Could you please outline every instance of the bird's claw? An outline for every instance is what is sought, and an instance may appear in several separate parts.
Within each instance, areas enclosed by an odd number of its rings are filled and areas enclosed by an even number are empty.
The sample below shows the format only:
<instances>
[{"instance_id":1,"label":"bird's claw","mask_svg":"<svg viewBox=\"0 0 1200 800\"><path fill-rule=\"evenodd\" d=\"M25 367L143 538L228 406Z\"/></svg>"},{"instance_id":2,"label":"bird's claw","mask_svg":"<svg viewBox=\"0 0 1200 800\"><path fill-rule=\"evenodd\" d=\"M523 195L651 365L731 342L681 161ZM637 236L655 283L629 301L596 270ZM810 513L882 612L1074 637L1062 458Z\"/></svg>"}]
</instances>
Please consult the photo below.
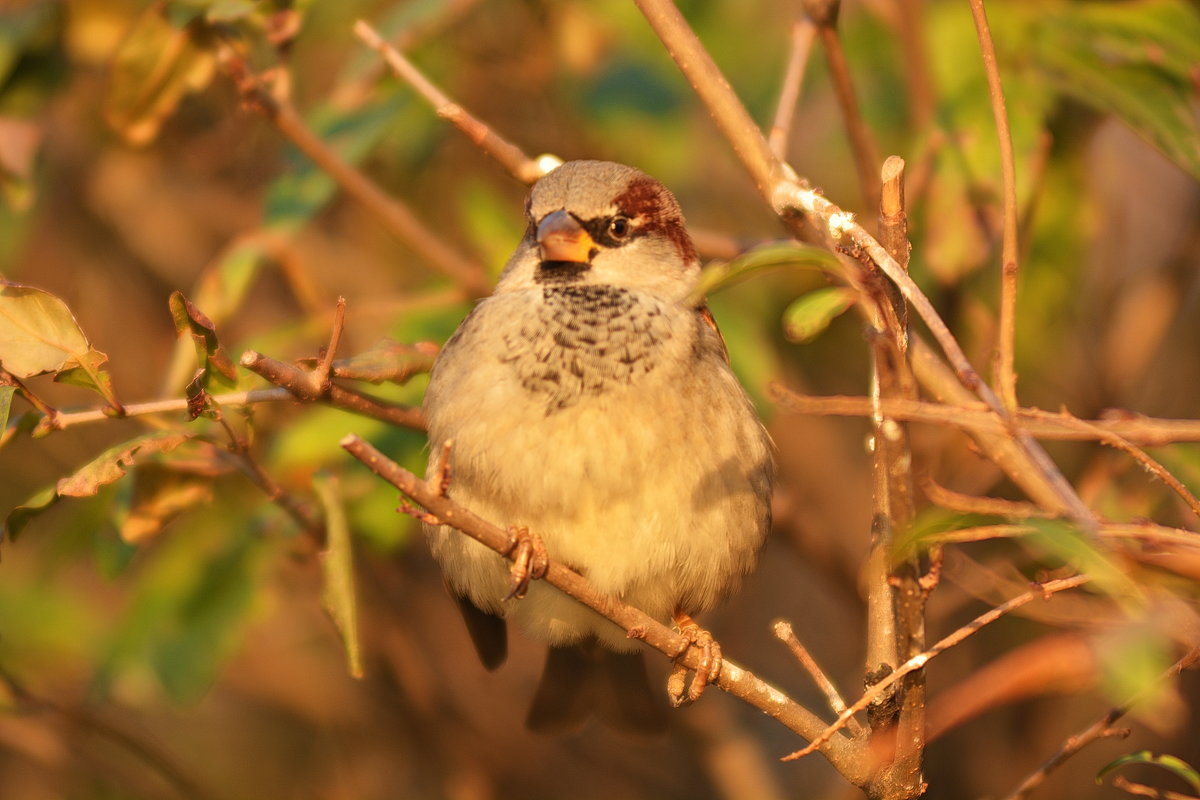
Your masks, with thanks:
<instances>
[{"instance_id":1,"label":"bird's claw","mask_svg":"<svg viewBox=\"0 0 1200 800\"><path fill-rule=\"evenodd\" d=\"M685 687L688 668L678 659L668 680L668 693L672 703L675 707L694 702L700 698L708 684L716 682L720 674L723 661L721 650L719 645L708 631L703 629L687 614L681 611L675 614L675 626L688 641L688 645L675 657L679 659L694 646L700 651L700 662L689 685Z\"/></svg>"},{"instance_id":2,"label":"bird's claw","mask_svg":"<svg viewBox=\"0 0 1200 800\"><path fill-rule=\"evenodd\" d=\"M543 578L548 570L549 558L544 544L540 537L530 533L527 528L515 526L509 529L510 541L508 550L504 555L511 556L512 562L510 568L510 591L504 600L525 598L531 580Z\"/></svg>"}]
</instances>

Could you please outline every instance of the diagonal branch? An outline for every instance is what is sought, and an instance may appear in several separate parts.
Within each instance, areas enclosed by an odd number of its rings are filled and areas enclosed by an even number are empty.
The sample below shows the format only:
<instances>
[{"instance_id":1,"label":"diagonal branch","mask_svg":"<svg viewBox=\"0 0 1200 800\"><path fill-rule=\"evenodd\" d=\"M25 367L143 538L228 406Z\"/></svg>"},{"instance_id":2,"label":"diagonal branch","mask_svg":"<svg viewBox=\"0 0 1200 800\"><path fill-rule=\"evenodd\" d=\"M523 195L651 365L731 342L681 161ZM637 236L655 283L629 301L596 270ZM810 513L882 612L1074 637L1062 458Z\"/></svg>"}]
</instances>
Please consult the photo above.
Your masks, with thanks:
<instances>
[{"instance_id":1,"label":"diagonal branch","mask_svg":"<svg viewBox=\"0 0 1200 800\"><path fill-rule=\"evenodd\" d=\"M634 0L692 86L774 210L784 219L799 211L807 215L835 240L855 248L872 261L897 287L924 322L950 362L962 384L980 397L1009 429L1014 443L1028 458L1031 467L1039 473L1058 506L1088 532L1096 527L1093 515L1048 455L1026 432L1014 428L1005 407L978 374L931 302L888 251L846 212L809 187L777 157L711 57L671 0Z\"/></svg>"},{"instance_id":2,"label":"diagonal branch","mask_svg":"<svg viewBox=\"0 0 1200 800\"><path fill-rule=\"evenodd\" d=\"M533 160L516 145L501 136L493 129L450 98L394 47L384 40L372 26L361 19L354 24L354 33L366 44L381 55L395 74L410 85L433 106L436 113L453 124L484 152L502 165L516 178L526 184L531 184L562 162L554 156L545 156Z\"/></svg>"},{"instance_id":3,"label":"diagonal branch","mask_svg":"<svg viewBox=\"0 0 1200 800\"><path fill-rule=\"evenodd\" d=\"M348 452L385 480L413 499L444 524L454 527L501 554L512 551L509 533L444 496L438 486L421 479L392 461L359 437L350 434L340 442ZM585 578L561 563L550 561L544 580L623 628L627 633L692 669L700 667L702 655L686 638L638 609L597 592ZM815 737L828 727L818 716L741 667L725 658L716 686L756 707L806 739ZM868 778L858 743L843 736L829 735L818 748L841 774L856 785L863 785Z\"/></svg>"}]
</instances>

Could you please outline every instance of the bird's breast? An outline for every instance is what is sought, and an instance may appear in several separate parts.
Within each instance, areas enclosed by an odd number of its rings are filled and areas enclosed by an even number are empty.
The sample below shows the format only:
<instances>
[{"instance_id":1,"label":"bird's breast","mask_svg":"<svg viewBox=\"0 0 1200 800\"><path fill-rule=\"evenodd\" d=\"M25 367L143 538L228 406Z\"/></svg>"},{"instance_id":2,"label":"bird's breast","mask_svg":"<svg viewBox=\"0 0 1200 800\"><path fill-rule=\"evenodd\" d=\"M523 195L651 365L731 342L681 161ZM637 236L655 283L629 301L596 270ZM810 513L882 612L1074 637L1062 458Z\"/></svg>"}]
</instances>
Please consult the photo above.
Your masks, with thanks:
<instances>
[{"instance_id":1,"label":"bird's breast","mask_svg":"<svg viewBox=\"0 0 1200 800\"><path fill-rule=\"evenodd\" d=\"M499 358L535 403L543 405L547 414L557 413L587 400L630 386L658 369L672 347L678 345L672 332L671 310L660 301L611 286L572 285L545 288L530 312L504 334Z\"/></svg>"}]
</instances>

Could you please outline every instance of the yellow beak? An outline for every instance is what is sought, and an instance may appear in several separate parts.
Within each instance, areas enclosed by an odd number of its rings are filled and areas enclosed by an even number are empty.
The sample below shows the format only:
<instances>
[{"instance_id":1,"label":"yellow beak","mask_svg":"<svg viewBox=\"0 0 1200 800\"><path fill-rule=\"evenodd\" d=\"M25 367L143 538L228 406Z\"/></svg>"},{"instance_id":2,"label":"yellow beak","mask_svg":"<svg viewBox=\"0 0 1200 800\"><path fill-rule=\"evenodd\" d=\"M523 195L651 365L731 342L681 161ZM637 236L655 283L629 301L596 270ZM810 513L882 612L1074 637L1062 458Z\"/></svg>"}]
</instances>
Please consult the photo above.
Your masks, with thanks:
<instances>
[{"instance_id":1,"label":"yellow beak","mask_svg":"<svg viewBox=\"0 0 1200 800\"><path fill-rule=\"evenodd\" d=\"M596 248L594 241L576 219L565 211L560 210L547 215L537 227L537 238L543 261L556 262L588 263Z\"/></svg>"}]
</instances>

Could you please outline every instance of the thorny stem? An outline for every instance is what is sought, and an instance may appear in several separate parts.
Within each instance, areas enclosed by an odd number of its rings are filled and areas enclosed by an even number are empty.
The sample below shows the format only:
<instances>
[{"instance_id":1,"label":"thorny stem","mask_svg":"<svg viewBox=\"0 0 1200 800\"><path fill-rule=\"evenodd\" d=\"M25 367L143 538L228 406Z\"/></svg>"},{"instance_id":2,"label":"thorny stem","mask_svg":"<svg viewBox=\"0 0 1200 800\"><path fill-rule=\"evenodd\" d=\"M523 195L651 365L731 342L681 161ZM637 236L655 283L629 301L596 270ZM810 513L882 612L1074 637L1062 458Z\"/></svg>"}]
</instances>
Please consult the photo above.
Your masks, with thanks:
<instances>
[{"instance_id":1,"label":"thorny stem","mask_svg":"<svg viewBox=\"0 0 1200 800\"><path fill-rule=\"evenodd\" d=\"M500 554L509 551L510 534L441 494L440 480L436 485L420 479L391 460L357 436L349 435L342 440L342 447L382 478L410 497L444 524L463 532ZM585 578L559 562L551 560L543 580L599 613L651 647L673 658L682 652L677 661L694 670L701 666L702 654L686 638L638 609L597 592ZM721 689L753 705L806 739L815 736L827 727L825 723L813 713L726 658L716 683ZM868 778L857 743L843 736L831 735L822 742L820 749L834 767L852 782L860 786Z\"/></svg>"},{"instance_id":2,"label":"thorny stem","mask_svg":"<svg viewBox=\"0 0 1200 800\"><path fill-rule=\"evenodd\" d=\"M969 4L976 29L988 84L995 127L999 142L1003 189L1003 217L1001 290L996 381L997 389L1004 405L1010 412L1017 408L1014 351L1016 320L1016 299L1019 269L1018 254L1018 216L1014 151L1004 95L997 64L995 47L990 32L983 0L970 0Z\"/></svg>"}]
</instances>

